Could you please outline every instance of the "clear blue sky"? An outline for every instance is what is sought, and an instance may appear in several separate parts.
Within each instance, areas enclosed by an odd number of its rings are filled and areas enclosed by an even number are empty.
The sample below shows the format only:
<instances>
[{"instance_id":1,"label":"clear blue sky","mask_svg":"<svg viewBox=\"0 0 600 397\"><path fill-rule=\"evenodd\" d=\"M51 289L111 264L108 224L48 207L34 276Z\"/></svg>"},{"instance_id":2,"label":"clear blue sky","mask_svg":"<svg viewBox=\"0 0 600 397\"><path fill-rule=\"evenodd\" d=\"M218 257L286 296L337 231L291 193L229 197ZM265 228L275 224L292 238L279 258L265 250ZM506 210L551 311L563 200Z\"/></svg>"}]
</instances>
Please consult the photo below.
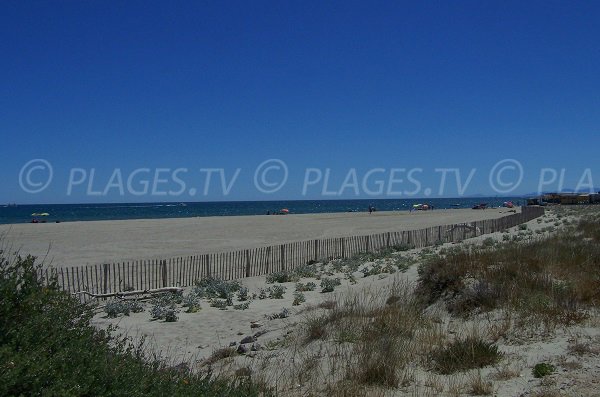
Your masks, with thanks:
<instances>
[{"instance_id":1,"label":"clear blue sky","mask_svg":"<svg viewBox=\"0 0 600 397\"><path fill-rule=\"evenodd\" d=\"M600 185L598 158L600 135L600 1L325 2L317 1L288 2L8 1L3 3L0 14L0 131L3 151L0 172L0 202L37 203L275 199L321 198L318 182L301 197L305 168L331 168L332 191L339 188L349 169L356 168L359 177L372 168L424 168L418 179L436 194L440 176L434 168L459 167L464 181L472 168L478 168L466 194L494 194L486 176L495 163L508 157L519 161L525 170L522 184L512 194L536 191L541 167L566 168L565 187L573 188L588 168L596 186ZM121 196L115 187L105 196L88 196L84 184L74 186L70 196L65 191L73 168L96 169L95 190L102 190L116 167L126 176L138 168L187 168L185 193L179 197ZM252 178L257 164L272 158L284 160L290 172L287 184L275 194L265 195L254 189ZM19 171L29 160L46 159L53 167L53 182L41 193L26 193L19 185ZM204 180L199 168L223 168L228 181L238 167L242 170L230 195L223 196L212 184L208 196L188 195L190 186L202 191ZM341 197L355 197L350 188ZM456 195L450 188L443 195ZM43 177L33 172L32 179Z\"/></svg>"}]
</instances>

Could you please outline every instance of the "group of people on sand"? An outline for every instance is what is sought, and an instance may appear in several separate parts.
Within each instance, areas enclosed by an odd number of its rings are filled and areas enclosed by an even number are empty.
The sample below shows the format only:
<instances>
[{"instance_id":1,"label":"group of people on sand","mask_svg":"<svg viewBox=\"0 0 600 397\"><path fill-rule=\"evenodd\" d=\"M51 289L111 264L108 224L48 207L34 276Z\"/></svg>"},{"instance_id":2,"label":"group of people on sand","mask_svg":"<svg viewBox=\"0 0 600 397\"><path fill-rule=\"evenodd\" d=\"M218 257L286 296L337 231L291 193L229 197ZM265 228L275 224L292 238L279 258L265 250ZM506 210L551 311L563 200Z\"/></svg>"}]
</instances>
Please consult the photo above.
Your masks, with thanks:
<instances>
[{"instance_id":1,"label":"group of people on sand","mask_svg":"<svg viewBox=\"0 0 600 397\"><path fill-rule=\"evenodd\" d=\"M434 210L434 206L431 204L414 204L409 210L409 212L416 211L421 211Z\"/></svg>"},{"instance_id":2,"label":"group of people on sand","mask_svg":"<svg viewBox=\"0 0 600 397\"><path fill-rule=\"evenodd\" d=\"M36 218L32 218L30 222L31 223L46 223L48 222L44 219L40 220ZM55 220L54 223L61 223L61 221L59 220Z\"/></svg>"},{"instance_id":3,"label":"group of people on sand","mask_svg":"<svg viewBox=\"0 0 600 397\"><path fill-rule=\"evenodd\" d=\"M282 209L278 211L275 211L267 210L266 215L285 215L289 214L289 210L287 209Z\"/></svg>"}]
</instances>

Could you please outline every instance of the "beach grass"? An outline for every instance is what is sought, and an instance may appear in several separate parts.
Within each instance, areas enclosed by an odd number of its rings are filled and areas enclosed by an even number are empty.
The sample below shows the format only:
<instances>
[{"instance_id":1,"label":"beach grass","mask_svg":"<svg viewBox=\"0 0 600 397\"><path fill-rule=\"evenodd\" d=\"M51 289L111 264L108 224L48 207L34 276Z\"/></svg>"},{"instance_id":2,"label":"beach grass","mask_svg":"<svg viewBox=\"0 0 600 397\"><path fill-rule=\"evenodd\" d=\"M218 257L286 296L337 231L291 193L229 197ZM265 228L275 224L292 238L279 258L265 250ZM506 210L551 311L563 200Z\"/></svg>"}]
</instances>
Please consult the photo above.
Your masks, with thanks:
<instances>
[{"instance_id":1,"label":"beach grass","mask_svg":"<svg viewBox=\"0 0 600 397\"><path fill-rule=\"evenodd\" d=\"M502 309L511 313L520 326L528 328L540 326L549 333L557 326L565 326L580 323L588 317L590 309L597 308L600 301L600 251L599 238L600 226L596 218L588 217L550 236L516 243L511 241L495 245L492 249L485 246L472 246L455 251L422 264L419 270L419 284L416 292L426 305L441 301L452 315L467 317L483 312L489 312Z\"/></svg>"}]
</instances>

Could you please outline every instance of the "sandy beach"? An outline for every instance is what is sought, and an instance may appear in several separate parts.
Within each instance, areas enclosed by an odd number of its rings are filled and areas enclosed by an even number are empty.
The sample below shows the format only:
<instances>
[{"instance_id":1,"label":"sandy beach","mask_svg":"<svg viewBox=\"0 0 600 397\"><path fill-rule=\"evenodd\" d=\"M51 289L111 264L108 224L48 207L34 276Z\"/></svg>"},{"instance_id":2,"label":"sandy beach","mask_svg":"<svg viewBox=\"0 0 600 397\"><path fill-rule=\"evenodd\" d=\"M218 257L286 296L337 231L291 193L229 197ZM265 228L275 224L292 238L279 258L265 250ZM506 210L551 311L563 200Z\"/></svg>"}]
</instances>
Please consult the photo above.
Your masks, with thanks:
<instances>
[{"instance_id":1,"label":"sandy beach","mask_svg":"<svg viewBox=\"0 0 600 397\"><path fill-rule=\"evenodd\" d=\"M4 236L4 244L9 244L12 251L18 250L22 253L36 255L52 266L74 266L146 259L164 258L243 249L304 240L416 229L434 226L495 218L510 214L506 208L481 210L459 209L407 212L344 213L311 214L276 216L236 216L76 222L33 224L0 225L0 235Z\"/></svg>"},{"instance_id":2,"label":"sandy beach","mask_svg":"<svg viewBox=\"0 0 600 397\"><path fill-rule=\"evenodd\" d=\"M281 395L299 396L310 395L332 395L326 389L327 383L336 384L333 372L343 373L346 364L355 359L357 352L352 347L358 340L352 340L350 334L324 334L309 343L304 340L307 329L336 305L347 305L351 302L367 302L375 307L389 307L389 297L395 294L408 299L419 278L419 265L435 252L458 248L456 244L448 243L441 246L418 249L392 254L409 262L406 268L386 274L364 275L362 270L347 274L329 263L319 277L339 277L342 283L334 292L324 293L318 289L302 293L306 300L294 306L296 282L266 283L265 276L242 279L241 283L252 295L278 284L286 291L280 299L251 297L249 308L240 310L230 307L224 310L213 307L208 299L203 299L199 312L189 313L181 306L176 323L150 319L150 303L145 303L145 311L109 319L101 307L92 322L100 329L112 325L135 340L146 336L148 350L175 364L185 361L196 370L210 369L232 376L242 369L278 389ZM549 333L545 331L523 332L516 326L509 332L510 327L499 311L466 320L454 317L440 304L427 308L426 313L439 327L435 338L451 337L477 332L494 338L504 356L499 364L464 373L441 375L414 364L409 371L410 379L403 387L387 389L385 393L342 395L425 395L481 395L471 391L484 386L490 390L485 395L513 396L520 395L540 396L564 394L539 394L552 387L574 392L567 395L593 395L598 371L597 358L599 335L596 316L573 327L558 327ZM458 245L498 244L513 239L513 244L538 236L549 236L558 218L549 214L503 232L492 233L466 240ZM530 368L541 362L553 362L562 369L542 380L535 378ZM384 266L390 258L364 263L357 268ZM313 282L320 286L319 278L302 277L301 283ZM288 317L278 318L272 316L282 312L282 308L289 308ZM572 353L577 347L593 354ZM415 214L424 217L436 214ZM327 370L314 371L318 366ZM187 287L185 294L193 290ZM326 302L334 305L321 306Z\"/></svg>"}]
</instances>

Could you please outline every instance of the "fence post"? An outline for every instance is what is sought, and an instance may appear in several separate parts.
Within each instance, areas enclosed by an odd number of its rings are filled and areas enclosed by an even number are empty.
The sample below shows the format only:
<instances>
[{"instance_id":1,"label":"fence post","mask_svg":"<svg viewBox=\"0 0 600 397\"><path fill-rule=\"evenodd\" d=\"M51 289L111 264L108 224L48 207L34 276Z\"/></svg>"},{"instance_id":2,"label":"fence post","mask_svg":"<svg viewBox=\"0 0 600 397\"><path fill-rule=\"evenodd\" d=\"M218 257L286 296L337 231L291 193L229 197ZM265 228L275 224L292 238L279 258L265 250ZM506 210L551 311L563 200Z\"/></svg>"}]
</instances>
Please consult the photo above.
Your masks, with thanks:
<instances>
[{"instance_id":1,"label":"fence post","mask_svg":"<svg viewBox=\"0 0 600 397\"><path fill-rule=\"evenodd\" d=\"M250 277L250 254L248 248L245 253L246 257L246 272L245 270L246 277Z\"/></svg>"},{"instance_id":2,"label":"fence post","mask_svg":"<svg viewBox=\"0 0 600 397\"><path fill-rule=\"evenodd\" d=\"M365 252L370 252L370 237L368 234L366 237L365 250Z\"/></svg>"},{"instance_id":3,"label":"fence post","mask_svg":"<svg viewBox=\"0 0 600 397\"><path fill-rule=\"evenodd\" d=\"M391 232L389 232L387 233L386 242L386 248L389 248L390 246L391 236Z\"/></svg>"},{"instance_id":4,"label":"fence post","mask_svg":"<svg viewBox=\"0 0 600 397\"><path fill-rule=\"evenodd\" d=\"M280 271L281 269L283 271L285 268L285 257L284 244L281 244L280 247L280 251L281 267Z\"/></svg>"},{"instance_id":5,"label":"fence post","mask_svg":"<svg viewBox=\"0 0 600 397\"><path fill-rule=\"evenodd\" d=\"M341 242L341 257L344 258L346 257L345 252L346 238L344 237L342 237Z\"/></svg>"},{"instance_id":6,"label":"fence post","mask_svg":"<svg viewBox=\"0 0 600 397\"><path fill-rule=\"evenodd\" d=\"M104 289L103 287L104 294L108 293L108 273L109 265L110 264L107 263L103 264L104 282Z\"/></svg>"},{"instance_id":7,"label":"fence post","mask_svg":"<svg viewBox=\"0 0 600 397\"><path fill-rule=\"evenodd\" d=\"M314 260L317 261L318 261L319 241L320 240L316 239L314 241Z\"/></svg>"},{"instance_id":8,"label":"fence post","mask_svg":"<svg viewBox=\"0 0 600 397\"><path fill-rule=\"evenodd\" d=\"M167 287L167 267L166 260L162 260L161 263L162 282L162 286L165 287Z\"/></svg>"}]
</instances>

